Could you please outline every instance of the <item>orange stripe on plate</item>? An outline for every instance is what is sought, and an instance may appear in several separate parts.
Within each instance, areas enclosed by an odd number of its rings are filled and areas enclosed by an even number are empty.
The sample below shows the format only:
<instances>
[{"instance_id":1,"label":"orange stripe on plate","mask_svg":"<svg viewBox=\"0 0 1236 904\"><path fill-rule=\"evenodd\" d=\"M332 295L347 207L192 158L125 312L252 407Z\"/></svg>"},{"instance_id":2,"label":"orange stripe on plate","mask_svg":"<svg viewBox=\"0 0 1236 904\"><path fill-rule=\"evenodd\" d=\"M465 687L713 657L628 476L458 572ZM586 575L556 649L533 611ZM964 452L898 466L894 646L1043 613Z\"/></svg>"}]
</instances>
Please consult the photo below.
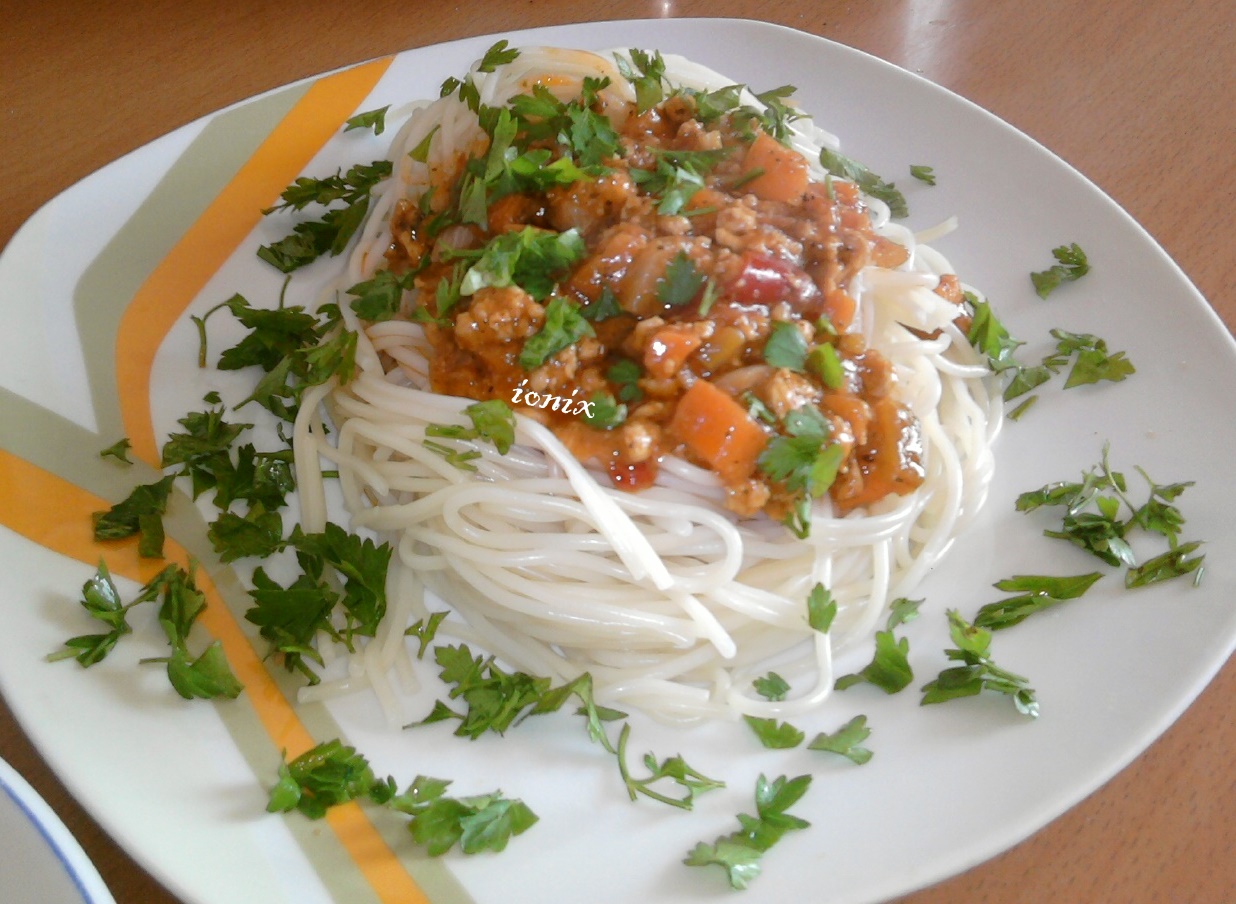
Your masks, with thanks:
<instances>
[{"instance_id":1,"label":"orange stripe on plate","mask_svg":"<svg viewBox=\"0 0 1236 904\"><path fill-rule=\"evenodd\" d=\"M142 583L150 581L169 561L188 569L188 552L169 538L165 543L165 560L140 558L135 540L98 544L92 539L91 514L111 507L108 502L11 453L0 449L0 523L43 547L92 566L105 556L111 573ZM208 575L199 570L195 578L208 603L197 622L220 642L232 668L273 743L292 757L312 747L316 742L270 676L260 658L222 600ZM357 803L334 808L325 818L380 899L389 904L427 904L427 899Z\"/></svg>"},{"instance_id":2,"label":"orange stripe on plate","mask_svg":"<svg viewBox=\"0 0 1236 904\"><path fill-rule=\"evenodd\" d=\"M117 387L125 429L136 454L156 468L160 462L150 413L149 390L154 356L175 321L258 222L261 210L291 182L377 83L392 61L388 57L320 79L306 93L145 281L124 313L117 339ZM0 450L0 522L40 545L92 565L105 553L112 572L145 584L167 563L139 558L135 543L95 544L90 531L91 513L109 508L107 502L22 459ZM316 743L271 678L207 575L198 572L198 582L209 603L198 622L221 643L256 712L275 745L293 757ZM424 904L425 896L358 805L352 804L331 810L326 819L382 902ZM167 559L188 567L187 552L169 539L166 545Z\"/></svg>"},{"instance_id":3,"label":"orange stripe on plate","mask_svg":"<svg viewBox=\"0 0 1236 904\"><path fill-rule=\"evenodd\" d=\"M160 465L149 408L149 387L154 357L168 331L208 281L261 219L261 209L269 205L297 176L370 91L389 66L392 58L384 58L317 80L141 286L124 313L117 339L117 384L122 418L135 455L154 466Z\"/></svg>"}]
</instances>

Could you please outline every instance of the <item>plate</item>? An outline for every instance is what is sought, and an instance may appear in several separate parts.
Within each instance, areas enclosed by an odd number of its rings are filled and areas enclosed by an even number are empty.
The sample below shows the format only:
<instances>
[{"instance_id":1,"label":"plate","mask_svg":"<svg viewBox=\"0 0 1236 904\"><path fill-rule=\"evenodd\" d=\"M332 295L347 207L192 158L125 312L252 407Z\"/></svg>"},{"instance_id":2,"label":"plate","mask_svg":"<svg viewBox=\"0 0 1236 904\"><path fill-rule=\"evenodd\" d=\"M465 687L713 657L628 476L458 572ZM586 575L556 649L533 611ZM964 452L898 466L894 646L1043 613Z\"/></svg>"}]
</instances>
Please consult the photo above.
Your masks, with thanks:
<instances>
[{"instance_id":1,"label":"plate","mask_svg":"<svg viewBox=\"0 0 1236 904\"><path fill-rule=\"evenodd\" d=\"M0 865L0 895L6 900L38 901L42 904L114 904L114 899L91 862L76 840L34 788L6 761L0 760Z\"/></svg>"},{"instance_id":2,"label":"plate","mask_svg":"<svg viewBox=\"0 0 1236 904\"><path fill-rule=\"evenodd\" d=\"M626 799L610 761L567 714L530 721L500 738L461 741L441 725L405 731L390 727L368 694L292 708L284 676L265 672L243 617L246 599L233 571L210 561L197 510L178 499L169 522L173 556L198 556L215 603L203 618L204 633L220 639L249 690L231 704L185 703L170 691L161 670L139 660L164 655L153 613L133 611L134 634L89 673L43 657L85 627L75 596L100 557L83 527L91 512L157 473L147 464L125 469L96 453L126 435L140 458L212 389L233 401L248 394L216 372L196 368L197 334L186 314L200 315L237 291L264 305L277 300L282 280L254 260L252 250L280 233L256 213L301 171L317 176L381 153L382 138L338 130L352 113L435 93L444 77L461 74L499 35L409 51L265 94L183 128L117 161L59 196L27 222L0 259L0 522L6 630L0 637L0 686L29 735L71 791L119 843L179 897L195 904L284 901L578 902L711 901L727 891L721 871L687 869L680 862L691 847L733 830L759 776L814 774L812 791L793 809L813 824L770 850L744 901L819 900L854 902L887 899L961 871L1015 844L1086 796L1134 758L1178 716L1229 656L1236 640L1231 520L1236 488L1223 472L1236 421L1217 418L1236 379L1236 350L1227 331L1180 270L1131 218L1063 161L983 110L912 74L841 45L781 27L735 19L588 23L502 35L516 45L637 46L684 54L758 88L795 83L801 105L842 140L843 150L905 188L914 229L957 215L960 229L935 242L969 283L983 288L1030 360L1051 350L1051 328L1098 334L1134 362L1138 373L1121 384L1045 389L1037 405L1001 435L990 505L921 587L924 615L906 627L917 686L947 666L947 607L971 613L1000 596L990 585L1011 574L1090 572L1096 560L1041 534L1045 522L1012 510L1017 493L1082 474L1109 448L1112 463L1138 485L1137 466L1161 483L1195 481L1181 498L1186 539L1206 540L1206 576L1128 592L1110 575L1080 600L1036 616L992 641L1000 665L1030 677L1043 711L1031 722L994 694L923 708L912 690L889 698L870 686L850 689L801 727L811 734L866 713L875 757L861 768L807 751L763 751L740 723L679 730L636 719L631 744L664 756L674 753L728 784L685 813ZM338 736L365 752L380 775L450 777L459 795L498 788L529 803L541 820L499 856L425 858L413 848L399 818L350 806L323 823L262 812L283 751ZM1093 272L1044 302L1026 275L1051 263L1050 249L1073 241L1087 250ZM127 597L153 572L130 552L108 550L108 562ZM435 689L431 680L404 701L413 719L427 712ZM296 278L297 294L328 278L326 264ZM933 166L936 187L909 179L910 164Z\"/></svg>"}]
</instances>

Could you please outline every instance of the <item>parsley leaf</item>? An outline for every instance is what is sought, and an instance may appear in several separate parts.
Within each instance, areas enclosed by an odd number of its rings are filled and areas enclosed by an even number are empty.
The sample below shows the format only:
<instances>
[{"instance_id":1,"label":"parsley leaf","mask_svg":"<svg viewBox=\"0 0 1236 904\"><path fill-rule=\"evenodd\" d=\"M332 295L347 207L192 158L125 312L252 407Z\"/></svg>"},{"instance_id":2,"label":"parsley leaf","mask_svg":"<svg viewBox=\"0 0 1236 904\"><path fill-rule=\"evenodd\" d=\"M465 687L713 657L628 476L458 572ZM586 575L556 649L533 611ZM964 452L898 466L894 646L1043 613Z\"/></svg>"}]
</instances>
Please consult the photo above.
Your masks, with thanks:
<instances>
[{"instance_id":1,"label":"parsley leaf","mask_svg":"<svg viewBox=\"0 0 1236 904\"><path fill-rule=\"evenodd\" d=\"M685 251L680 250L671 260L667 267L665 275L657 280L656 289L658 300L668 307L681 307L691 302L703 286L705 279Z\"/></svg>"},{"instance_id":2,"label":"parsley leaf","mask_svg":"<svg viewBox=\"0 0 1236 904\"><path fill-rule=\"evenodd\" d=\"M197 587L193 570L186 571L175 565L168 565L146 584L131 602L123 604L105 563L100 561L96 574L84 584L81 604L90 616L109 627L105 634L83 635L66 640L65 649L47 656L49 662L74 657L85 668L107 657L121 636L131 632L127 619L128 610L143 603L156 601L162 596L157 618L173 651L168 657L144 659L143 663L166 663L168 678L174 689L185 699L226 697L235 699L244 687L233 675L219 641L214 641L200 656L194 657L188 650L188 636L196 620L207 605L204 596Z\"/></svg>"},{"instance_id":3,"label":"parsley leaf","mask_svg":"<svg viewBox=\"0 0 1236 904\"><path fill-rule=\"evenodd\" d=\"M281 193L281 202L263 211L267 214L287 209L302 210L312 203L326 208L318 219L298 223L284 239L258 248L258 257L285 273L289 273L328 253L334 255L341 253L363 220L368 208L370 190L392 173L391 161L379 160L367 165L356 164L345 173L337 171L334 176L323 178L300 177ZM343 206L330 206L341 201Z\"/></svg>"},{"instance_id":4,"label":"parsley leaf","mask_svg":"<svg viewBox=\"0 0 1236 904\"><path fill-rule=\"evenodd\" d=\"M583 418L590 428L604 430L611 430L621 425L626 421L628 410L626 405L618 403L612 395L605 392L597 391L592 396L584 411Z\"/></svg>"},{"instance_id":5,"label":"parsley leaf","mask_svg":"<svg viewBox=\"0 0 1236 904\"><path fill-rule=\"evenodd\" d=\"M835 177L844 178L854 182L865 194L883 201L887 204L894 219L908 217L908 207L904 197L893 183L887 183L861 163L828 148L823 148L819 156L820 162L826 171Z\"/></svg>"},{"instance_id":6,"label":"parsley leaf","mask_svg":"<svg viewBox=\"0 0 1236 904\"><path fill-rule=\"evenodd\" d=\"M783 321L777 321L773 325L763 351L764 359L769 366L777 368L786 368L798 373L804 372L808 349L808 342L801 332L794 324Z\"/></svg>"},{"instance_id":7,"label":"parsley leaf","mask_svg":"<svg viewBox=\"0 0 1236 904\"><path fill-rule=\"evenodd\" d=\"M511 837L521 834L537 822L538 818L523 801L507 799L495 793L459 798L437 797L417 807L412 814L408 828L414 840L425 847L430 856L441 856L457 843L463 854L474 854L486 851L500 852L505 849Z\"/></svg>"},{"instance_id":8,"label":"parsley leaf","mask_svg":"<svg viewBox=\"0 0 1236 904\"><path fill-rule=\"evenodd\" d=\"M936 178L932 167L921 165L911 165L909 169L912 177L932 186L936 186Z\"/></svg>"},{"instance_id":9,"label":"parsley leaf","mask_svg":"<svg viewBox=\"0 0 1236 904\"><path fill-rule=\"evenodd\" d=\"M526 370L531 370L542 365L559 352L573 345L582 338L595 335L594 327L581 315L579 306L562 296L554 296L545 307L545 320L540 330L526 340L519 357L520 365Z\"/></svg>"},{"instance_id":10,"label":"parsley leaf","mask_svg":"<svg viewBox=\"0 0 1236 904\"><path fill-rule=\"evenodd\" d=\"M762 856L788 832L809 827L807 821L786 812L810 787L812 776L804 775L792 779L782 776L770 782L762 773L757 780L755 793L756 815L739 814L740 829L728 835L719 837L711 845L700 841L688 854L683 863L690 866L718 866L724 869L731 887L739 890L744 889L762 872Z\"/></svg>"},{"instance_id":11,"label":"parsley leaf","mask_svg":"<svg viewBox=\"0 0 1236 904\"><path fill-rule=\"evenodd\" d=\"M1088 273L1090 268L1085 253L1077 243L1055 247L1051 253L1058 263L1047 270L1031 273L1031 280L1038 295L1045 299L1064 282L1077 280Z\"/></svg>"},{"instance_id":12,"label":"parsley leaf","mask_svg":"<svg viewBox=\"0 0 1236 904\"><path fill-rule=\"evenodd\" d=\"M1033 718L1038 716L1039 708L1034 690L1028 686L1027 679L997 666L991 658L989 649L991 636L989 630L969 624L956 610L949 610L947 614L950 626L950 634L957 648L945 650L947 658L963 664L942 670L937 678L923 686L922 705L934 704L978 694L985 690L1006 694L1011 698L1018 711Z\"/></svg>"},{"instance_id":13,"label":"parsley leaf","mask_svg":"<svg viewBox=\"0 0 1236 904\"><path fill-rule=\"evenodd\" d=\"M1101 381L1120 382L1136 371L1134 366L1127 360L1123 351L1109 354L1105 340L1090 334L1078 334L1059 329L1053 329L1050 334L1057 339L1057 357L1077 356L1064 385L1065 389Z\"/></svg>"},{"instance_id":14,"label":"parsley leaf","mask_svg":"<svg viewBox=\"0 0 1236 904\"><path fill-rule=\"evenodd\" d=\"M366 801L409 816L408 831L430 856L441 856L457 844L464 854L504 850L512 836L520 835L539 819L522 801L506 799L498 792L461 798L445 797L450 781L418 775L403 793L397 793L394 778L378 779L364 755L336 739L319 744L292 760L280 764L277 783L270 789L267 812L289 812L295 810L312 819L322 818L330 808L353 801Z\"/></svg>"},{"instance_id":15,"label":"parsley leaf","mask_svg":"<svg viewBox=\"0 0 1236 904\"><path fill-rule=\"evenodd\" d=\"M866 764L872 757L872 751L859 745L869 737L871 732L866 723L866 715L857 715L833 734L819 733L808 745L807 749L835 753L849 759L857 765Z\"/></svg>"},{"instance_id":16,"label":"parsley leaf","mask_svg":"<svg viewBox=\"0 0 1236 904\"><path fill-rule=\"evenodd\" d=\"M310 819L322 818L331 807L365 797L372 792L377 780L367 760L352 747L343 745L337 738L315 746L292 760L280 764L279 780L269 793L267 812L287 812L295 809Z\"/></svg>"},{"instance_id":17,"label":"parsley leaf","mask_svg":"<svg viewBox=\"0 0 1236 904\"><path fill-rule=\"evenodd\" d=\"M849 674L838 678L835 685L837 690L843 690L864 682L874 685L890 695L902 690L913 681L913 672L908 660L909 642L907 638L897 639L891 630L884 630L875 633L875 651L871 662L857 673Z\"/></svg>"},{"instance_id":18,"label":"parsley leaf","mask_svg":"<svg viewBox=\"0 0 1236 904\"><path fill-rule=\"evenodd\" d=\"M139 534L139 555L145 558L162 558L164 537L162 516L166 511L175 475L169 475L156 482L135 487L127 497L104 512L95 512L93 516L93 537L99 541L121 539Z\"/></svg>"},{"instance_id":19,"label":"parsley leaf","mask_svg":"<svg viewBox=\"0 0 1236 904\"><path fill-rule=\"evenodd\" d=\"M786 520L787 526L802 539L810 533L811 502L825 493L834 481L844 456L844 449L838 444L828 444L831 428L815 406L805 405L789 413L784 420L787 434L774 437L757 459L758 468L770 478L785 485L786 489L797 496L797 504Z\"/></svg>"},{"instance_id":20,"label":"parsley leaf","mask_svg":"<svg viewBox=\"0 0 1236 904\"><path fill-rule=\"evenodd\" d=\"M1165 552L1151 558L1140 565L1128 569L1125 576L1125 586L1130 589L1145 586L1196 572L1200 575L1200 570L1204 560L1204 555L1189 557L1201 546L1201 541L1191 541L1174 547Z\"/></svg>"},{"instance_id":21,"label":"parsley leaf","mask_svg":"<svg viewBox=\"0 0 1236 904\"><path fill-rule=\"evenodd\" d=\"M634 778L629 771L626 752L630 730L630 723L623 723L616 751L620 772L627 788L630 799L634 801L639 794L681 809L692 809L696 794L725 787L725 783L708 777L689 766L682 757L677 755L658 761L652 753L645 754L643 762L650 775L641 779ZM682 797L675 797L656 790L653 785L666 779L683 789Z\"/></svg>"},{"instance_id":22,"label":"parsley leaf","mask_svg":"<svg viewBox=\"0 0 1236 904\"><path fill-rule=\"evenodd\" d=\"M659 51L654 51L651 55L645 51L637 49L629 49L630 62L620 55L615 55L615 61L622 76L629 81L635 91L637 113L645 113L661 102L665 96L665 63Z\"/></svg>"},{"instance_id":23,"label":"parsley leaf","mask_svg":"<svg viewBox=\"0 0 1236 904\"><path fill-rule=\"evenodd\" d=\"M606 378L618 387L617 398L625 402L638 402L642 400L644 395L638 381L643 377L643 371L639 364L629 359L620 359L606 371Z\"/></svg>"},{"instance_id":24,"label":"parsley leaf","mask_svg":"<svg viewBox=\"0 0 1236 904\"><path fill-rule=\"evenodd\" d=\"M1021 575L999 581L995 585L997 589L1019 595L985 605L978 612L973 622L976 627L998 630L1013 626L1035 613L1083 595L1101 576L1100 572L1064 577Z\"/></svg>"},{"instance_id":25,"label":"parsley leaf","mask_svg":"<svg viewBox=\"0 0 1236 904\"><path fill-rule=\"evenodd\" d=\"M1018 511L1031 512L1043 506L1064 507L1060 530L1044 530L1046 536L1066 540L1090 552L1110 565L1136 567L1136 557L1126 537L1131 530L1140 529L1163 536L1173 549L1178 546L1185 518L1174 502L1192 483L1187 482L1165 485L1156 484L1142 469L1138 469L1149 487L1148 498L1142 505L1135 505L1128 497L1128 488L1123 474L1111 468L1108 449L1105 445L1099 466L1084 471L1080 481L1053 483L1019 495L1014 506ZM1126 576L1126 581L1139 581L1144 578L1140 574L1135 577ZM1187 573L1200 565L1200 558L1197 563L1181 573Z\"/></svg>"},{"instance_id":26,"label":"parsley leaf","mask_svg":"<svg viewBox=\"0 0 1236 904\"><path fill-rule=\"evenodd\" d=\"M821 633L828 633L838 610L837 604L830 593L822 584L817 582L809 593L807 601L808 623L815 630Z\"/></svg>"},{"instance_id":27,"label":"parsley leaf","mask_svg":"<svg viewBox=\"0 0 1236 904\"><path fill-rule=\"evenodd\" d=\"M495 71L498 66L509 64L519 57L520 51L516 48L510 48L507 40L503 39L496 42L488 48L477 67L478 72L491 73Z\"/></svg>"},{"instance_id":28,"label":"parsley leaf","mask_svg":"<svg viewBox=\"0 0 1236 904\"><path fill-rule=\"evenodd\" d=\"M624 314L612 289L607 285L602 288L597 300L581 308L581 316L593 323L599 322Z\"/></svg>"},{"instance_id":29,"label":"parsley leaf","mask_svg":"<svg viewBox=\"0 0 1236 904\"><path fill-rule=\"evenodd\" d=\"M895 599L890 605L890 611L886 623L885 630L891 631L900 625L916 619L919 614L919 609L924 600L912 600L903 597Z\"/></svg>"},{"instance_id":30,"label":"parsley leaf","mask_svg":"<svg viewBox=\"0 0 1236 904\"><path fill-rule=\"evenodd\" d=\"M391 319L400 311L404 291L411 289L415 273L410 272L402 276L398 276L388 269L377 270L370 279L356 284L346 290L348 295L355 296L350 306L360 319L372 322L379 322Z\"/></svg>"},{"instance_id":31,"label":"parsley leaf","mask_svg":"<svg viewBox=\"0 0 1236 904\"><path fill-rule=\"evenodd\" d=\"M101 458L111 457L125 464L132 464L131 460L128 456L131 446L130 440L126 437L121 439L114 444L100 451L98 456Z\"/></svg>"},{"instance_id":32,"label":"parsley leaf","mask_svg":"<svg viewBox=\"0 0 1236 904\"><path fill-rule=\"evenodd\" d=\"M465 440L483 439L492 443L500 454L505 455L513 444L515 437L515 424L514 413L501 398L472 403L464 408L463 412L473 424L470 428L459 425L428 425L425 430L426 435Z\"/></svg>"},{"instance_id":33,"label":"parsley leaf","mask_svg":"<svg viewBox=\"0 0 1236 904\"><path fill-rule=\"evenodd\" d=\"M84 583L80 604L92 618L102 622L109 629L106 633L75 636L66 641L63 649L46 657L49 662L74 657L82 667L88 667L106 658L121 637L131 631L126 619L128 607L122 601L105 562L100 560L96 573Z\"/></svg>"},{"instance_id":34,"label":"parsley leaf","mask_svg":"<svg viewBox=\"0 0 1236 904\"><path fill-rule=\"evenodd\" d=\"M778 673L770 671L766 676L753 680L753 687L759 695L770 701L780 701L785 699L790 689L790 685Z\"/></svg>"},{"instance_id":35,"label":"parsley leaf","mask_svg":"<svg viewBox=\"0 0 1236 904\"><path fill-rule=\"evenodd\" d=\"M475 259L464 275L460 289L462 295L469 296L487 286L502 287L516 284L540 302L549 297L559 276L587 253L584 241L575 228L559 234L531 227L495 236L481 251L453 252L454 256Z\"/></svg>"},{"instance_id":36,"label":"parsley leaf","mask_svg":"<svg viewBox=\"0 0 1236 904\"><path fill-rule=\"evenodd\" d=\"M767 749L788 749L796 747L804 741L805 735L801 730L787 722L780 722L772 718L762 718L746 715L744 720Z\"/></svg>"},{"instance_id":37,"label":"parsley leaf","mask_svg":"<svg viewBox=\"0 0 1236 904\"><path fill-rule=\"evenodd\" d=\"M635 167L630 169L630 175L642 191L658 199L656 212L664 216L672 216L685 212L689 202L699 190L705 187L707 174L731 151L727 149L689 151L685 150L653 149L652 153L657 165L652 170Z\"/></svg>"},{"instance_id":38,"label":"parsley leaf","mask_svg":"<svg viewBox=\"0 0 1236 904\"><path fill-rule=\"evenodd\" d=\"M374 135L381 135L385 128L385 117L391 105L387 105L380 108L360 113L348 119L345 123L344 131L371 129Z\"/></svg>"}]
</instances>

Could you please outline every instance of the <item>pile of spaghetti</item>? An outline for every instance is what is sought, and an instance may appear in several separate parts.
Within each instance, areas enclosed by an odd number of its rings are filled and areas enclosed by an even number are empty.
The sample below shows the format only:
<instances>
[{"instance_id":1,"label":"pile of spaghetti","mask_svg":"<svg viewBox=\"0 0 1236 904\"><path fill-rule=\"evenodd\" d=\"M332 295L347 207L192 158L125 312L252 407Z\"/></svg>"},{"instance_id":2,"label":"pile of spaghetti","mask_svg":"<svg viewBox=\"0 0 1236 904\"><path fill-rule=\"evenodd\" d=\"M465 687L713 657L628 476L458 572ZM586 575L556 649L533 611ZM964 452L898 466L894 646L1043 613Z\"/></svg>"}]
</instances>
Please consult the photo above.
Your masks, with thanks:
<instances>
[{"instance_id":1,"label":"pile of spaghetti","mask_svg":"<svg viewBox=\"0 0 1236 904\"><path fill-rule=\"evenodd\" d=\"M892 599L909 595L984 500L1001 408L991 372L966 339L969 311L947 262L890 219L888 207L820 163L838 144L775 91L759 95L685 59L638 51L606 53L497 47L436 100L415 105L389 148L393 174L376 188L335 294L393 291L398 303L370 321L339 305L361 337L355 378L306 394L295 438L305 529L320 529L327 517L320 461L337 468L353 526L382 534L397 551L389 581L387 626L366 652L373 675L402 648L404 627L425 615L424 590L432 590L455 610L448 629L518 669L564 681L591 672L599 700L682 721L730 714L789 715L815 707L831 692L833 655L874 632ZM806 599L816 583L825 587L838 609L827 634L810 627ZM754 696L750 682L772 669L795 684L791 699L774 703Z\"/></svg>"}]
</instances>

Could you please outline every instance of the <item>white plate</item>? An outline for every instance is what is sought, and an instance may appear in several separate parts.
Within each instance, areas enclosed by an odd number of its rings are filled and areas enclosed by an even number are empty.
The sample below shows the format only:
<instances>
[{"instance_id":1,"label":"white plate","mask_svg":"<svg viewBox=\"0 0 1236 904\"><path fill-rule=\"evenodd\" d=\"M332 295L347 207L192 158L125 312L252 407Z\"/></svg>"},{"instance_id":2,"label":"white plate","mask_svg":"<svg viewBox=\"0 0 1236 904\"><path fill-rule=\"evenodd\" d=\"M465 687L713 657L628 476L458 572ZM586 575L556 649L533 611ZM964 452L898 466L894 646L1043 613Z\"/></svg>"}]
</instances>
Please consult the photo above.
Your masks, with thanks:
<instances>
[{"instance_id":1,"label":"white plate","mask_svg":"<svg viewBox=\"0 0 1236 904\"><path fill-rule=\"evenodd\" d=\"M999 697L921 708L914 690L889 698L869 687L850 689L803 729L832 729L858 711L870 716L875 759L861 768L806 752L764 752L739 724L675 731L636 719L633 752L682 753L696 768L729 781L688 814L624 798L612 764L568 714L527 723L503 739L456 740L444 725L407 732L388 730L368 696L298 711L302 726L320 740L340 732L402 783L419 773L453 778L460 794L500 788L532 805L542 820L501 855L420 861L393 820L377 823L434 902L708 901L725 892L722 874L681 866L686 851L734 828L734 814L749 809L756 775L815 773L811 793L794 809L814 824L773 848L743 901L871 901L902 893L965 869L1011 846L1083 798L1134 758L1185 708L1230 654L1236 639L1234 591L1236 485L1225 474L1236 425L1227 413L1236 374L1234 343L1208 305L1150 237L1098 189L1046 150L970 103L891 65L813 36L746 20L671 20L597 23L505 35L515 44L654 47L687 55L761 89L795 83L802 105L856 157L905 189L916 229L957 214L961 229L938 243L967 281L984 289L1030 358L1047 352L1051 327L1099 334L1136 364L1138 374L1121 384L1048 391L1023 420L1008 426L998 448L999 471L986 512L921 589L926 614L907 628L918 686L946 666L946 607L969 613L1000 596L989 585L1015 573L1081 573L1097 562L1039 533L1047 522L1013 512L1015 495L1092 467L1109 441L1113 463L1137 484L1136 465L1161 482L1196 480L1182 498L1186 539L1206 539L1207 571L1198 589L1184 580L1128 593L1109 575L1086 596L995 637L997 661L1032 678L1043 716L1030 723ZM135 635L91 673L41 658L83 627L75 590L94 571L89 554L77 562L4 527L0 538L6 630L0 634L0 685L31 737L75 795L123 846L180 897L197 904L376 900L329 825L262 813L280 753L244 697L234 705L186 704L172 694L159 670L135 662L161 653L153 614L134 615ZM64 193L31 219L0 258L0 422L3 447L114 496L135 479L93 455L119 438L112 337L128 300L305 88L302 84L232 108L138 150ZM213 387L235 400L236 384L192 366L196 335L182 316L153 361L155 432L168 430ZM339 116L435 92L495 40L485 37L400 54L372 91ZM281 281L251 257L281 226L260 222L190 300L198 314L237 291L270 304ZM1083 245L1094 271L1045 302L1034 295L1027 274L1051 263L1050 249L1068 241ZM379 138L336 135L307 166L317 176L377 153ZM908 177L909 164L933 165L939 185L929 188ZM294 284L300 291L327 272L317 265ZM54 526L59 508L50 504L33 521ZM429 694L413 700L412 711L426 712ZM210 569L226 591L228 569Z\"/></svg>"},{"instance_id":2,"label":"white plate","mask_svg":"<svg viewBox=\"0 0 1236 904\"><path fill-rule=\"evenodd\" d=\"M114 904L114 900L99 874L76 840L48 805L20 774L5 761L0 760L0 898L7 901L27 901L42 904Z\"/></svg>"}]
</instances>

